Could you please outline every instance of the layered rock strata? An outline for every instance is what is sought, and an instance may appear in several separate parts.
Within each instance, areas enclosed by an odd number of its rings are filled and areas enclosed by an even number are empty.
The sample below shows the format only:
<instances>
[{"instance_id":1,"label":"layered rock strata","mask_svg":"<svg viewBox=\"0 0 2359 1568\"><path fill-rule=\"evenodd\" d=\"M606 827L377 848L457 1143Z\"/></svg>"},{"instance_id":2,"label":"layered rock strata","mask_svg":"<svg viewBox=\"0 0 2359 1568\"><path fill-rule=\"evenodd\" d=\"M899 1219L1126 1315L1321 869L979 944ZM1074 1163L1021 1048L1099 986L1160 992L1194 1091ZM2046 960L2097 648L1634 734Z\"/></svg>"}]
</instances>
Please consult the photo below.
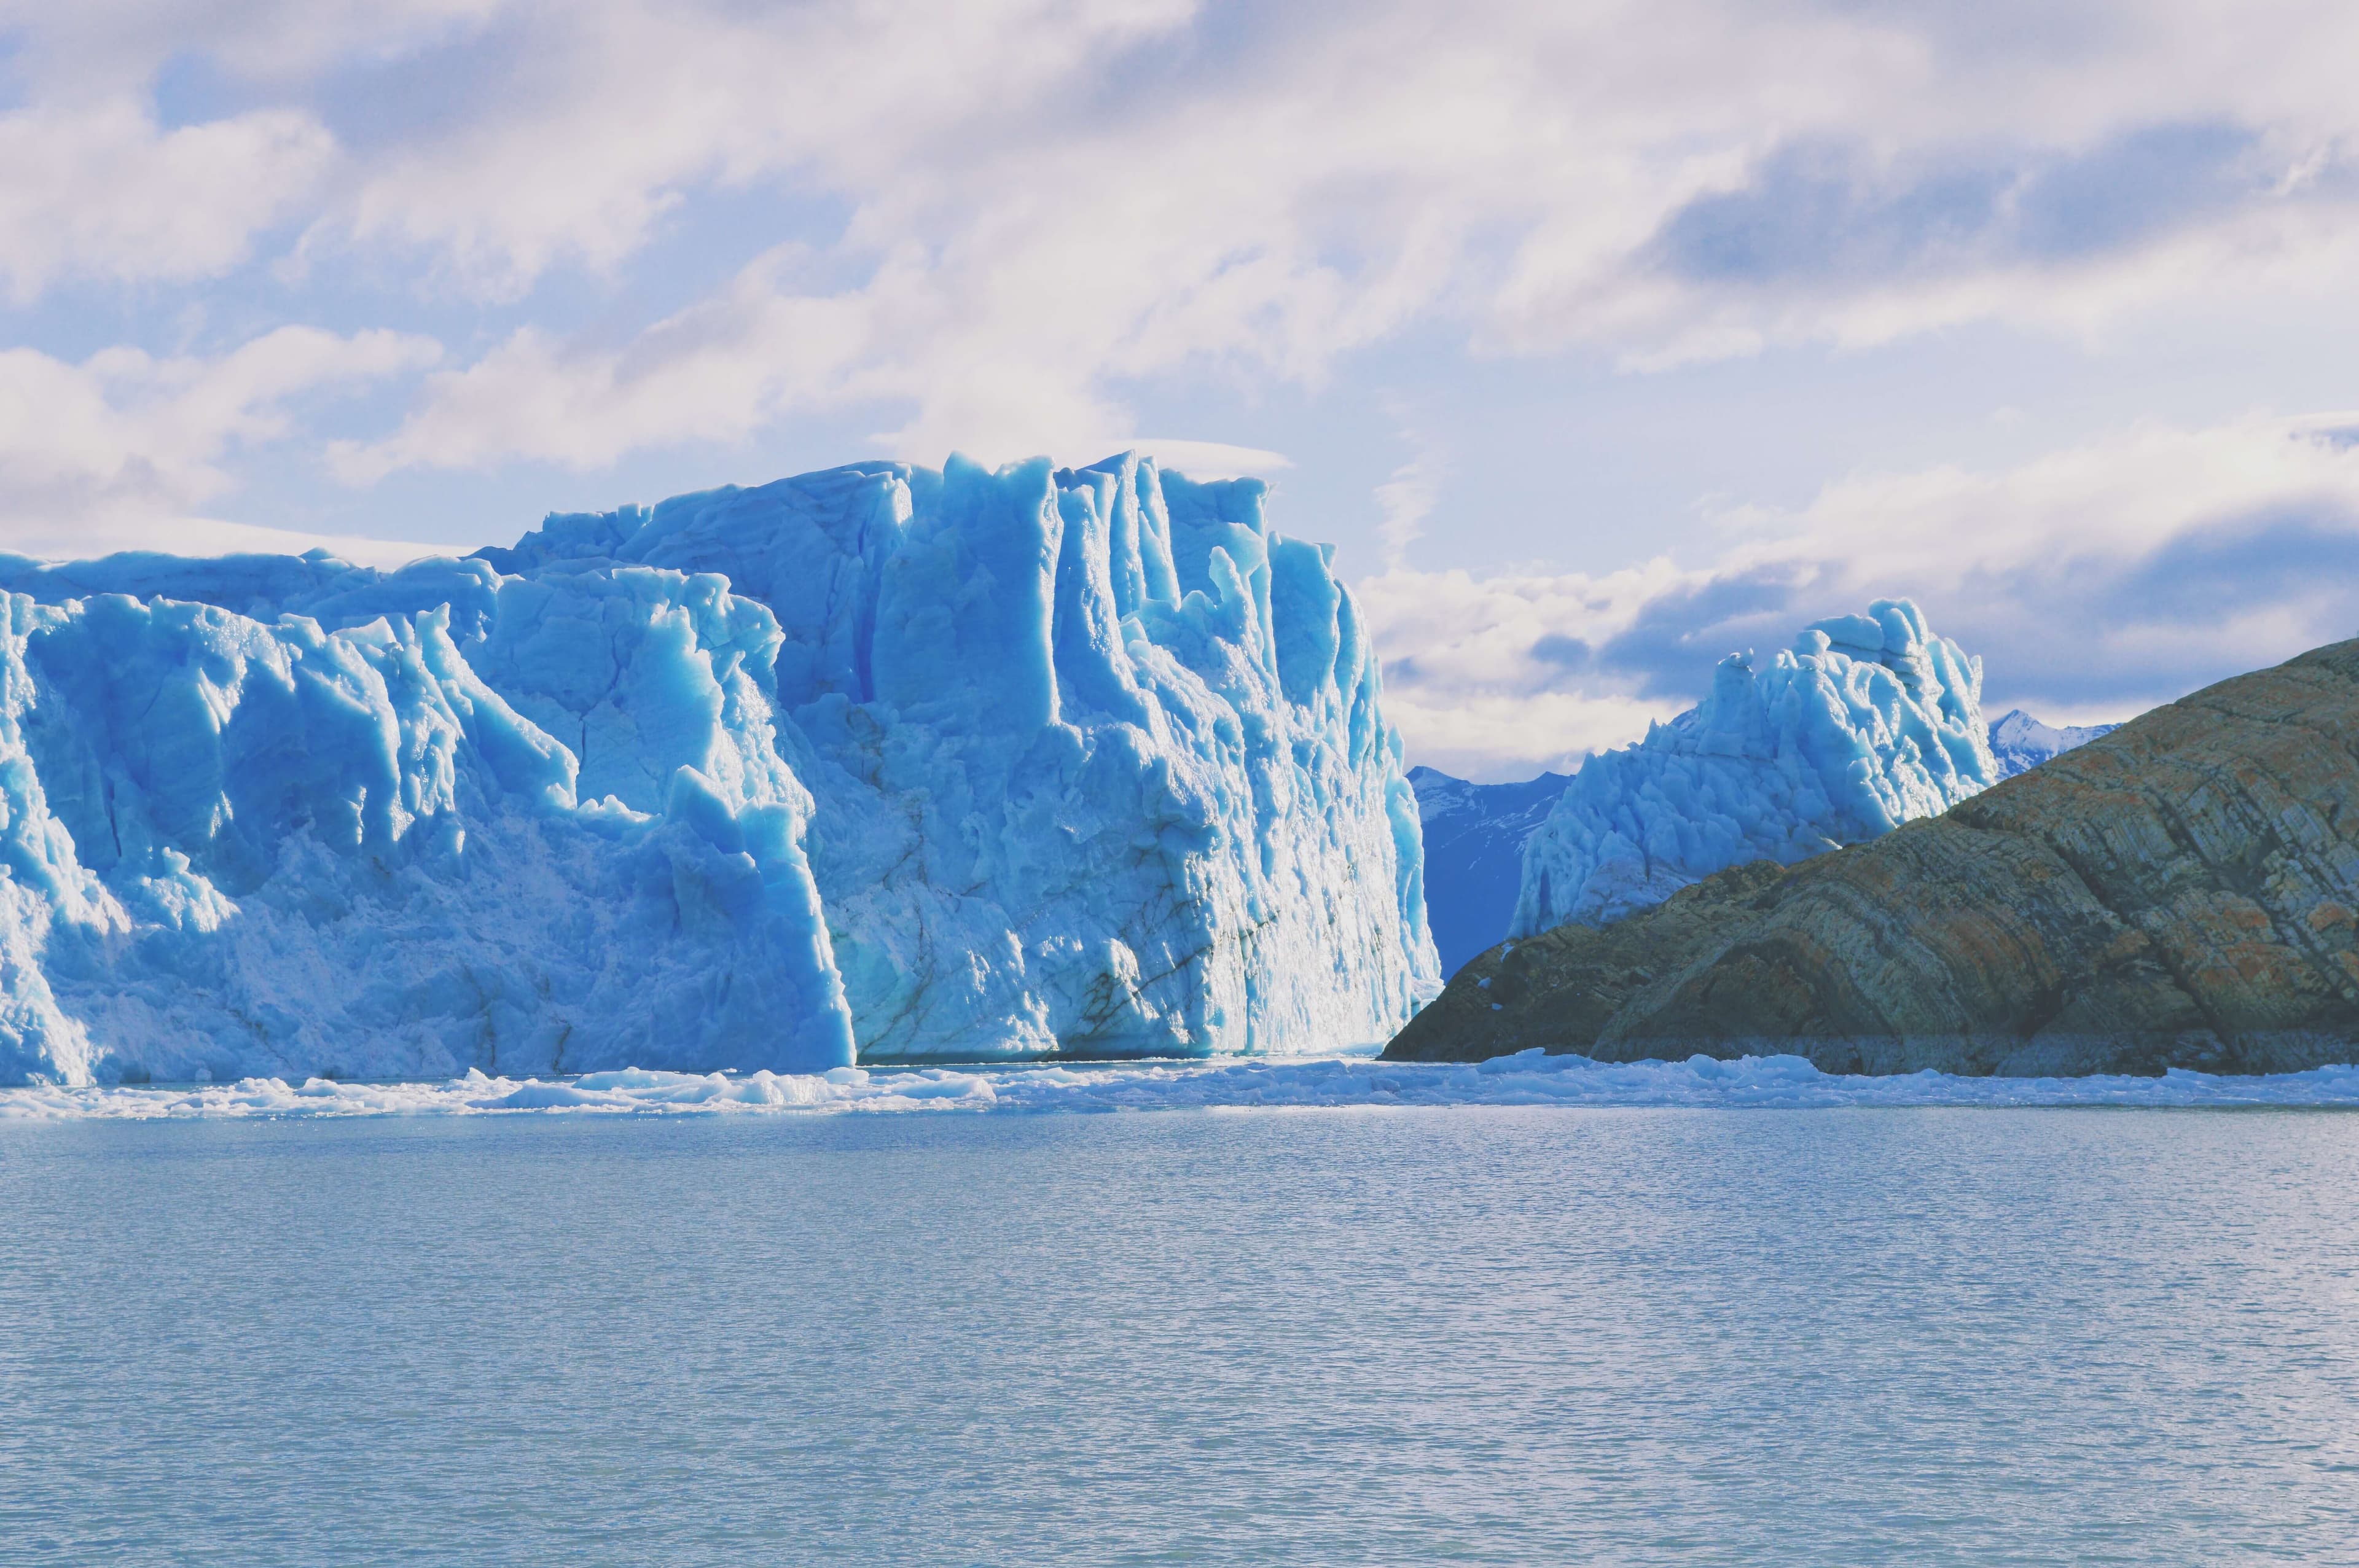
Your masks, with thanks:
<instances>
[{"instance_id":1,"label":"layered rock strata","mask_svg":"<svg viewBox=\"0 0 2359 1568\"><path fill-rule=\"evenodd\" d=\"M1831 1072L2025 1074L2293 1071L2359 1055L2359 641L2352 641L2205 689L1875 842L1784 868L1764 860L1725 871L1622 923L1565 926L1498 946L1470 964L1387 1047L1393 1059L1478 1059L1534 1047L1612 1061L1796 1053Z\"/></svg>"}]
</instances>

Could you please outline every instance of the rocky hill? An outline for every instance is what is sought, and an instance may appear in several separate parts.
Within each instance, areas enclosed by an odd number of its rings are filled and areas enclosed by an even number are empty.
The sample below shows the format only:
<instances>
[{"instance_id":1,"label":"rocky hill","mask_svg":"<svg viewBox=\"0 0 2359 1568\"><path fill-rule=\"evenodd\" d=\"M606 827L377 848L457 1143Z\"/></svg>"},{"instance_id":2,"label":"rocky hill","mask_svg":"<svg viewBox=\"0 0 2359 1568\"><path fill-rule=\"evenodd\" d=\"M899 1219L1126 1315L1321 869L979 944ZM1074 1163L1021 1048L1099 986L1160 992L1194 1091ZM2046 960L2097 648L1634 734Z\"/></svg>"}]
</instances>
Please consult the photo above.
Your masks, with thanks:
<instances>
[{"instance_id":1,"label":"rocky hill","mask_svg":"<svg viewBox=\"0 0 2359 1568\"><path fill-rule=\"evenodd\" d=\"M2202 690L1886 838L1785 869L1763 861L1725 871L1615 925L1559 927L1478 957L1387 1047L1395 1059L1476 1059L1536 1047L1609 1060L1795 1052L1830 1071L2032 1075L2114 1072L2296 1070L2359 1054L2359 641L2336 644Z\"/></svg>"}]
</instances>

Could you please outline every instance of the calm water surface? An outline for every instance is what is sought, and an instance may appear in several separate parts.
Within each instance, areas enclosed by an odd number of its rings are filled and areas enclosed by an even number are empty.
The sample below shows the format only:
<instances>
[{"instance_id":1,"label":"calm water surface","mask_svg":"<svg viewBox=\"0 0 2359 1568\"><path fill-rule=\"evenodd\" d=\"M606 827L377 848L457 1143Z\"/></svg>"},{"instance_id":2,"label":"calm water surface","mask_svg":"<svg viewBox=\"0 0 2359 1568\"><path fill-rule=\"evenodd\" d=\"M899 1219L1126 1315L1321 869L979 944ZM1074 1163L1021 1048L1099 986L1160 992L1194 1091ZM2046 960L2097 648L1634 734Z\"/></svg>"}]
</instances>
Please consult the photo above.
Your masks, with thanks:
<instances>
[{"instance_id":1,"label":"calm water surface","mask_svg":"<svg viewBox=\"0 0 2359 1568\"><path fill-rule=\"evenodd\" d=\"M0 1125L0 1562L31 1563L2359 1563L2359 1117L2321 1111L1467 1109L1381 1112Z\"/></svg>"}]
</instances>

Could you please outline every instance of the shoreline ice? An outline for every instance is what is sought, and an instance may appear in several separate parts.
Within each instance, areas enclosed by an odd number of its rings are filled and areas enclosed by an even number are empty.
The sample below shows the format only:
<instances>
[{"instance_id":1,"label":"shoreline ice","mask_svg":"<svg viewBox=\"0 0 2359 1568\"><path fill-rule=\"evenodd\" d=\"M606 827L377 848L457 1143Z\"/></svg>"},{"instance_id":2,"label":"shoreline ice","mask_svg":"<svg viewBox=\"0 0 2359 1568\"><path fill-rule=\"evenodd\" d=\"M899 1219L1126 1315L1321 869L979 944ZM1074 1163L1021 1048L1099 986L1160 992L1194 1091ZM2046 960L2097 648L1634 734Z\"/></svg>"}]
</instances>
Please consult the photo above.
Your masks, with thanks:
<instances>
[{"instance_id":1,"label":"shoreline ice","mask_svg":"<svg viewBox=\"0 0 2359 1568\"><path fill-rule=\"evenodd\" d=\"M821 1074L690 1074L631 1068L549 1080L469 1075L441 1082L342 1083L249 1077L230 1085L11 1087L0 1090L0 1120L260 1119L431 1115L984 1112L1049 1113L1166 1110L1520 1106L1578 1108L1809 1108L1983 1107L2359 1107L2359 1065L2265 1076L2219 1076L2175 1068L2160 1077L1970 1078L1930 1073L1877 1077L1826 1076L1798 1056L1608 1064L1530 1052L1476 1064L1389 1063L1364 1056L1005 1066L835 1069Z\"/></svg>"}]
</instances>

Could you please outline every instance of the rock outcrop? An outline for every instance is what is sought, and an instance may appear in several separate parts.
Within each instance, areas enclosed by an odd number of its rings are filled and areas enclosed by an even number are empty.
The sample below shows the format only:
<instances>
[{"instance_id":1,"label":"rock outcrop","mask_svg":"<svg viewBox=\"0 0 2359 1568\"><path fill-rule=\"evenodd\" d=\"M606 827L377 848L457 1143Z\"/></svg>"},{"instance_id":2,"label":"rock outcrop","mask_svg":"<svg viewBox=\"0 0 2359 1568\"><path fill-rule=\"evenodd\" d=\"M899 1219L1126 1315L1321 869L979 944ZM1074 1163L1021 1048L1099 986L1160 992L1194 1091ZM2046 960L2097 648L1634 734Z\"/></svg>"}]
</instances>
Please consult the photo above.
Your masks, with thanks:
<instances>
[{"instance_id":1,"label":"rock outcrop","mask_svg":"<svg viewBox=\"0 0 2359 1568\"><path fill-rule=\"evenodd\" d=\"M2207 688L1886 838L1784 869L1766 861L1729 869L1615 925L1565 925L1495 948L1471 963L1387 1047L1394 1059L1478 1059L1534 1047L1614 1061L1794 1052L1829 1071L2035 1075L2158 1071L2277 1072L2353 1060L2359 1046L2359 643L2351 641Z\"/></svg>"}]
</instances>

